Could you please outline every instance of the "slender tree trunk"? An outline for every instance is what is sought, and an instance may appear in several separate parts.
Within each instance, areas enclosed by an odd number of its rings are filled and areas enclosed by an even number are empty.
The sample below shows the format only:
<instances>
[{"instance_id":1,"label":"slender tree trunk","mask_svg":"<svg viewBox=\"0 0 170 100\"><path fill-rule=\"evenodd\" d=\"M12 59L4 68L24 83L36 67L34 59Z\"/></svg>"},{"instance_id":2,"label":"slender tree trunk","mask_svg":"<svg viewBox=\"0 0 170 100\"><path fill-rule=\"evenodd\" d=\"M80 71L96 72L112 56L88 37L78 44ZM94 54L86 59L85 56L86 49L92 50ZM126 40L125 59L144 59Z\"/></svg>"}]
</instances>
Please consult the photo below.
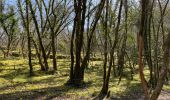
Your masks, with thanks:
<instances>
[{"instance_id":1,"label":"slender tree trunk","mask_svg":"<svg viewBox=\"0 0 170 100\"><path fill-rule=\"evenodd\" d=\"M92 24L92 27L89 33L89 36L87 42L87 48L85 56L83 60L82 59L82 63L81 67L82 69L81 68L82 72L84 72L85 68L88 64L88 62L90 58L91 47L92 41L94 34L95 29L98 21L100 17L104 7L105 1L106 0L101 0L98 10L95 14L95 18ZM83 75L82 78L84 77Z\"/></svg>"},{"instance_id":2,"label":"slender tree trunk","mask_svg":"<svg viewBox=\"0 0 170 100\"><path fill-rule=\"evenodd\" d=\"M118 61L118 66L119 70L117 71L119 71L118 76L119 74L119 80L118 85L120 82L122 77L125 60L126 48L127 35L128 29L128 23L127 25L128 21L127 23L128 13L128 3L127 2L129 1L125 0L124 0L124 4L125 14L125 30L123 42L120 52L119 58Z\"/></svg>"},{"instance_id":3,"label":"slender tree trunk","mask_svg":"<svg viewBox=\"0 0 170 100\"><path fill-rule=\"evenodd\" d=\"M70 51L71 60L70 73L70 80L69 78L70 83L73 83L74 75L74 37L75 31L75 27L73 29L73 30L71 38L71 42ZM74 20L74 26L77 24L76 23L76 19L75 21L76 17Z\"/></svg>"},{"instance_id":4,"label":"slender tree trunk","mask_svg":"<svg viewBox=\"0 0 170 100\"><path fill-rule=\"evenodd\" d=\"M170 61L170 31L164 43L164 51L163 60L163 64L159 77L157 85L151 96L150 100L157 100L158 97L161 92L163 85L165 81L166 76L167 74Z\"/></svg>"},{"instance_id":5,"label":"slender tree trunk","mask_svg":"<svg viewBox=\"0 0 170 100\"><path fill-rule=\"evenodd\" d=\"M31 53L32 55L31 46L31 39L29 25L29 12L28 5L29 3L28 2L30 1L26 0L26 24L27 36L28 50L28 56L29 64L30 72L30 76L34 75L33 74L33 70L32 61ZM22 9L22 8L21 7L21 9Z\"/></svg>"},{"instance_id":6,"label":"slender tree trunk","mask_svg":"<svg viewBox=\"0 0 170 100\"><path fill-rule=\"evenodd\" d=\"M37 57L39 61L39 64L41 68L41 71L45 71L45 67L42 62L41 53L40 55L41 49L38 50L38 47L35 41L35 40L32 39L33 44L35 48Z\"/></svg>"},{"instance_id":7,"label":"slender tree trunk","mask_svg":"<svg viewBox=\"0 0 170 100\"><path fill-rule=\"evenodd\" d=\"M101 94L107 94L107 91L105 87L106 83L106 76L107 72L106 74L107 61L108 49L107 51L108 46L107 48L108 38L108 23L107 25L108 21L108 12L109 4L109 0L107 0L106 3L106 9L105 13L106 11L105 16L105 25L104 23L105 28L104 41L104 58L103 71L103 84L101 92Z\"/></svg>"},{"instance_id":8,"label":"slender tree trunk","mask_svg":"<svg viewBox=\"0 0 170 100\"><path fill-rule=\"evenodd\" d=\"M143 71L144 67L142 59L142 55L144 43L143 40L144 42L143 38L146 38L143 36L145 36L144 34L145 30L145 26L146 22L145 22L147 18L146 11L147 3L150 1L146 0L141 0L142 12L141 17L141 21L139 34L137 34L137 40L138 44L137 42L138 46L138 59L139 71L140 77L144 92L145 96L145 99L148 100L149 100L148 86L147 83L146 79L145 79Z\"/></svg>"},{"instance_id":9,"label":"slender tree trunk","mask_svg":"<svg viewBox=\"0 0 170 100\"><path fill-rule=\"evenodd\" d=\"M9 55L10 48L11 44L11 40L9 36L8 37L8 41L7 48L6 57L10 56Z\"/></svg>"},{"instance_id":10,"label":"slender tree trunk","mask_svg":"<svg viewBox=\"0 0 170 100\"><path fill-rule=\"evenodd\" d=\"M57 70L56 57L56 53L55 40L55 34L52 34L52 48L53 60L53 69L56 70Z\"/></svg>"},{"instance_id":11,"label":"slender tree trunk","mask_svg":"<svg viewBox=\"0 0 170 100\"><path fill-rule=\"evenodd\" d=\"M39 27L35 14L34 10L33 10L31 1L29 1L29 5L32 16L35 26L37 32L39 43L41 49L43 60L45 67L45 71L48 71L49 66L48 65L46 53L43 45L41 36L40 33L41 35L39 28Z\"/></svg>"},{"instance_id":12,"label":"slender tree trunk","mask_svg":"<svg viewBox=\"0 0 170 100\"><path fill-rule=\"evenodd\" d=\"M110 76L112 65L114 61L113 62L114 56L114 52L118 42L118 35L119 29L121 18L121 14L123 3L123 1L121 0L120 3L119 11L118 16L118 20L115 32L115 39L113 44L111 48L110 54L110 58L109 62L108 71L106 77L105 81L104 79L105 83L105 86L101 88L103 89L101 91L104 93L102 94L107 94L108 93L108 89L109 85Z\"/></svg>"},{"instance_id":13,"label":"slender tree trunk","mask_svg":"<svg viewBox=\"0 0 170 100\"><path fill-rule=\"evenodd\" d=\"M29 17L29 6L28 8L29 4L29 0L25 0L26 6L26 21L25 19L23 13L24 15L22 8L21 2L22 1L18 0L18 6L20 13L23 23L25 30L27 34L27 42L28 56L28 62L30 70L29 71L30 76L34 75L33 74L32 58L31 53L32 55L31 46L31 39L29 25L29 20L30 22ZM24 46L24 41L23 43L24 39L24 38L23 36L22 43L22 50ZM23 50L22 51L23 53Z\"/></svg>"}]
</instances>

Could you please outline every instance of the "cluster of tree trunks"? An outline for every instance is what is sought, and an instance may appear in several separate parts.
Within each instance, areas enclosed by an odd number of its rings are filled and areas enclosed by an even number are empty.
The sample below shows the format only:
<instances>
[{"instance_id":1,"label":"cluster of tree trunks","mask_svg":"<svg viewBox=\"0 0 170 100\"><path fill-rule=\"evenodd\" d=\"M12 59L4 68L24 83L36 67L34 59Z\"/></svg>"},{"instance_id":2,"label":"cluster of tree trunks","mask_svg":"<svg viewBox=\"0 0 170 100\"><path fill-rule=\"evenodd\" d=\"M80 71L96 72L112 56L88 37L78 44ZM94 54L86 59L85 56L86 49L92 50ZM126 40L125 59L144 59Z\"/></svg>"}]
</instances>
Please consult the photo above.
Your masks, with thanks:
<instances>
[{"instance_id":1,"label":"cluster of tree trunks","mask_svg":"<svg viewBox=\"0 0 170 100\"><path fill-rule=\"evenodd\" d=\"M84 32L85 30L84 25L85 27L86 14L87 10L86 12L87 7L86 4L87 4L87 0L74 0L74 6L75 14L73 30L72 32L70 52L71 58L70 76L70 78L68 82L69 84L78 85L82 84L82 83L84 80L84 73L85 67L87 67L88 62L90 55L91 45L94 32L101 13L105 3L105 0L101 0L96 11L95 16L91 25L91 29L89 29L89 36L87 42L87 48L86 53L83 59L82 58L81 56L84 37ZM74 39L75 41L75 50L76 48L75 55L76 56L75 59L76 61L74 61ZM73 63L75 62L75 64Z\"/></svg>"},{"instance_id":2,"label":"cluster of tree trunks","mask_svg":"<svg viewBox=\"0 0 170 100\"><path fill-rule=\"evenodd\" d=\"M164 42L163 40L163 49L164 53L163 58L163 65L162 65L160 70L156 73L157 72L153 73L159 76L157 78L154 82L154 84L151 81L151 85L154 85L152 88L147 84L150 84L146 81L144 71L143 73L144 69L143 59L142 55L143 51L144 48L145 54L148 50L148 46L147 37L150 33L147 30L148 27L147 27L150 23L147 22L148 18L148 11L147 9L150 3L149 0L141 0L142 11L141 12L141 18L140 29L139 33L137 37L138 43L138 58L139 72L142 85L144 91L145 97L146 100L156 100L161 92L162 88L166 78L169 64L170 52L170 32L167 36L167 38ZM151 72L150 73L150 81L153 77L152 66L152 62L150 57L148 55L146 56L150 58L147 58L148 64L149 67ZM161 20L162 18L164 16L161 16ZM168 4L169 0L167 2ZM165 8L166 10L166 5ZM157 52L156 50L155 52ZM163 26L162 27L163 29Z\"/></svg>"}]
</instances>

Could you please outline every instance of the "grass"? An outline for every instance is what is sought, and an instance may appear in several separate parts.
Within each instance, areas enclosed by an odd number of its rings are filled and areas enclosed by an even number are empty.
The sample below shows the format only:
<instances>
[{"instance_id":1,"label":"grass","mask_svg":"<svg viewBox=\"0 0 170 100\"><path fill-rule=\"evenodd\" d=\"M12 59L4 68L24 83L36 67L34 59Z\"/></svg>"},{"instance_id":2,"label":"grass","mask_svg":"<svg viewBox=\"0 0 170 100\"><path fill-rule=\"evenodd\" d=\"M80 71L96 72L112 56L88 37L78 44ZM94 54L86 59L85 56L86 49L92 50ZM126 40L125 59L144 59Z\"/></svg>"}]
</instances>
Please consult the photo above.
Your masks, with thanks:
<instances>
[{"instance_id":1,"label":"grass","mask_svg":"<svg viewBox=\"0 0 170 100\"><path fill-rule=\"evenodd\" d=\"M85 82L87 83L84 87L80 88L74 88L69 86L65 86L64 83L66 83L69 77L69 70L70 64L69 59L58 59L57 61L58 67L58 71L56 72L52 75L48 73L45 73L39 70L40 68L37 61L33 61L34 65L34 71L35 75L33 77L29 77L28 73L29 73L28 65L27 64L27 60L23 59L19 59L14 58L16 59L1 59L0 62L0 99L5 99L3 100L10 99L54 99L52 98L59 99L68 99L66 98L73 99L89 99L93 98L98 95L101 89L102 83L102 62L100 61L93 61L87 69L86 68L85 75ZM134 95L134 93L142 93L138 74L136 74L133 80L129 80L128 78L123 77L121 82L118 86L118 77L113 77L111 74L110 86L109 90L111 91L112 98L117 98L117 99L121 97ZM169 90L170 90L170 86L166 85L165 84L164 89ZM49 60L50 64L50 68L52 65L51 60ZM147 71L146 74L148 73Z\"/></svg>"}]
</instances>

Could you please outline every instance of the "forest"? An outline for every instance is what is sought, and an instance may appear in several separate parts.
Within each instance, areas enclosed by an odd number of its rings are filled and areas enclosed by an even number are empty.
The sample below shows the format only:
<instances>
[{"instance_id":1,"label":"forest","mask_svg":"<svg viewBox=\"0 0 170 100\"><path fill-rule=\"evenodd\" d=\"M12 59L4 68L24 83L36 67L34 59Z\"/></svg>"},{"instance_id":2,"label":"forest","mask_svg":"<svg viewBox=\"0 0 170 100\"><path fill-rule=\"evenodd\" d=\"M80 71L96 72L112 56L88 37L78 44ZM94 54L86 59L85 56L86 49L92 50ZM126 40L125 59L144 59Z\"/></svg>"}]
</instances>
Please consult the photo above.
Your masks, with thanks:
<instances>
[{"instance_id":1,"label":"forest","mask_svg":"<svg viewBox=\"0 0 170 100\"><path fill-rule=\"evenodd\" d=\"M170 4L169 0L0 0L0 100L170 100Z\"/></svg>"}]
</instances>

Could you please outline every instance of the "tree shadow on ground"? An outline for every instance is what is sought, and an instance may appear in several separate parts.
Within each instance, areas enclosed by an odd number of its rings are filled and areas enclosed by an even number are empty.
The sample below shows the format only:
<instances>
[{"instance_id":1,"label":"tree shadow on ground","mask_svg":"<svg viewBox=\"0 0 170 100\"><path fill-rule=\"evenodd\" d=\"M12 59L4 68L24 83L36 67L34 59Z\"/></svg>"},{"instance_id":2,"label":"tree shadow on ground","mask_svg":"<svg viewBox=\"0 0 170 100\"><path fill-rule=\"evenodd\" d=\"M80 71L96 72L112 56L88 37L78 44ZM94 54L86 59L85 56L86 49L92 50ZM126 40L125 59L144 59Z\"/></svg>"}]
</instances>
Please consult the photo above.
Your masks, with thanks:
<instances>
[{"instance_id":1,"label":"tree shadow on ground","mask_svg":"<svg viewBox=\"0 0 170 100\"><path fill-rule=\"evenodd\" d=\"M127 87L126 88L123 92L116 94L114 94L110 92L109 94L105 95L100 94L94 97L93 100L106 100L104 99L111 100L143 100L143 91L140 83L130 83L133 81L129 80L128 80L126 84L123 84Z\"/></svg>"},{"instance_id":2,"label":"tree shadow on ground","mask_svg":"<svg viewBox=\"0 0 170 100\"><path fill-rule=\"evenodd\" d=\"M24 91L5 94L0 94L0 99L3 100L20 100L18 99L28 100L28 99L30 100L41 99L39 100L44 99L49 100L53 98L58 96L63 95L68 91L72 88L70 88L65 86L58 86L56 87L52 87L37 89L28 91Z\"/></svg>"},{"instance_id":3,"label":"tree shadow on ground","mask_svg":"<svg viewBox=\"0 0 170 100\"><path fill-rule=\"evenodd\" d=\"M13 93L1 94L0 95L0 100L21 100L19 99L26 100L50 100L54 98L58 98L62 99L67 98L72 98L71 96L74 96L74 94L70 96L68 94L67 96L67 92L71 90L74 90L75 88L68 86L63 85L59 86L56 86L44 88L31 90L23 91L18 91ZM81 88L76 88L77 90L79 89L83 89Z\"/></svg>"},{"instance_id":4,"label":"tree shadow on ground","mask_svg":"<svg viewBox=\"0 0 170 100\"><path fill-rule=\"evenodd\" d=\"M77 90L86 88L91 84L89 83L88 85L88 83L82 87L78 88L72 87L73 86L61 85L58 86L52 85L50 87L50 83L48 82L52 81L54 84L54 81L52 77L50 78L44 79L37 82L28 83L30 82L20 83L16 84L10 87L6 87L0 88L0 92L1 91L12 88L17 88L19 86L24 87L29 84L40 85L42 84L40 83L48 83L49 85L48 87L38 89L26 90L16 90L18 91L8 93L0 94L0 100L17 100L21 99L26 100L52 100L50 99L61 97L60 99L67 98L73 98L71 97L72 95L70 97L66 97L70 95L67 95L68 91L70 94L70 90L74 90L73 91L76 89ZM58 81L60 81L59 79ZM74 94L73 95L74 97Z\"/></svg>"},{"instance_id":5,"label":"tree shadow on ground","mask_svg":"<svg viewBox=\"0 0 170 100\"><path fill-rule=\"evenodd\" d=\"M3 69L1 70L10 71L6 74L4 74L0 75L0 77L8 80L11 80L19 75L26 74L24 72L25 68L20 68L16 69Z\"/></svg>"},{"instance_id":6,"label":"tree shadow on ground","mask_svg":"<svg viewBox=\"0 0 170 100\"><path fill-rule=\"evenodd\" d=\"M36 100L34 99L43 100L50 100L54 98L58 98L62 99L67 98L73 98L71 97L72 95L70 97L66 97L70 95L67 95L68 91L70 93L69 89L70 90L74 90L75 89L77 90L89 87L91 83L87 83L83 86L79 88L76 88L71 86L63 85L64 83L61 85L54 85L59 81L65 82L65 79L63 78L55 78L55 76L51 76L44 79L38 80L31 80L31 78L28 78L27 82L19 83L13 84L15 85L1 87L0 90L1 91L5 90L9 90L9 93L0 94L0 100L17 100L21 99L26 100ZM48 84L49 86L47 87L38 89L24 90L20 89L22 90L13 91L15 92L10 91L11 87L13 89L20 87L24 87L30 84L30 86L35 85L35 86L39 85ZM12 78L8 78L9 80ZM12 74L11 72L10 74ZM74 94L73 95L74 97Z\"/></svg>"},{"instance_id":7,"label":"tree shadow on ground","mask_svg":"<svg viewBox=\"0 0 170 100\"><path fill-rule=\"evenodd\" d=\"M127 87L124 92L120 95L119 96L115 95L112 95L110 98L110 100L143 100L143 91L140 83L130 83L130 80L126 85Z\"/></svg>"}]
</instances>

